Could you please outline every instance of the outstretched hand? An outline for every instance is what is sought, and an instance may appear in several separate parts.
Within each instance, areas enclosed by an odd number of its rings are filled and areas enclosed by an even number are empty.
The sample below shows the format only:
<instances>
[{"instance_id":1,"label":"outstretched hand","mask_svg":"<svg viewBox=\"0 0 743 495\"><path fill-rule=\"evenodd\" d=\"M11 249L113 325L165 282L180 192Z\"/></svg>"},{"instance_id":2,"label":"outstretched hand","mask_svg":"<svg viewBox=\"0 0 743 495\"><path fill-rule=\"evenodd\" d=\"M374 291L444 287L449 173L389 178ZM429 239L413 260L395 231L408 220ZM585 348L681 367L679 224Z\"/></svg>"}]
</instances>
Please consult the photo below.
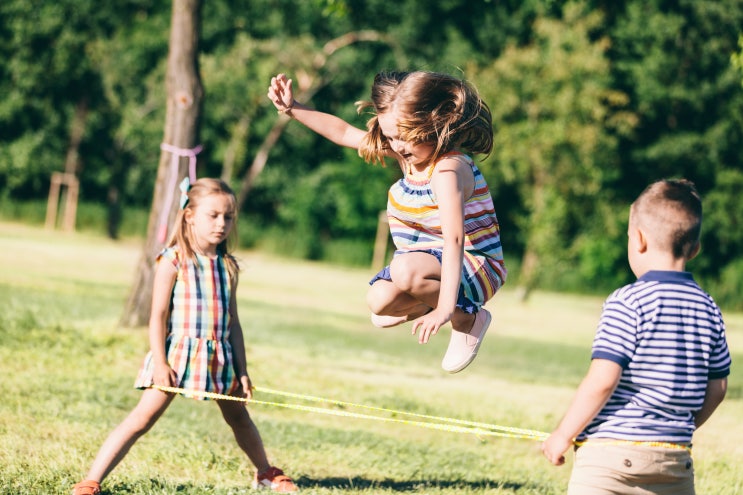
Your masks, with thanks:
<instances>
[{"instance_id":1,"label":"outstretched hand","mask_svg":"<svg viewBox=\"0 0 743 495\"><path fill-rule=\"evenodd\" d=\"M434 310L414 320L412 327L412 333L414 336L418 332L418 339L419 343L423 344L427 343L432 336L437 334L439 329L450 320L451 316L452 315Z\"/></svg>"},{"instance_id":2,"label":"outstretched hand","mask_svg":"<svg viewBox=\"0 0 743 495\"><path fill-rule=\"evenodd\" d=\"M285 113L291 110L294 104L294 99L291 79L287 79L286 75L282 73L271 78L271 80L267 95L268 97L280 113Z\"/></svg>"}]
</instances>

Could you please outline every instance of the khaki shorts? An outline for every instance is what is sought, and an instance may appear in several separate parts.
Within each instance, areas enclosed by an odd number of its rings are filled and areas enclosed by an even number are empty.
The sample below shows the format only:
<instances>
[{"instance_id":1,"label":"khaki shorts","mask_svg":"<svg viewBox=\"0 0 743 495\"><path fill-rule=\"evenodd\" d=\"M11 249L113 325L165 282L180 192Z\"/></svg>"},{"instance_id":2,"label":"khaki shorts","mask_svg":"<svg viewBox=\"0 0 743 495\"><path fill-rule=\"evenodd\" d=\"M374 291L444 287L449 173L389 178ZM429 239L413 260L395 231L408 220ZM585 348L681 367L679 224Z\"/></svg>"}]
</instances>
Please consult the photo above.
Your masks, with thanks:
<instances>
[{"instance_id":1,"label":"khaki shorts","mask_svg":"<svg viewBox=\"0 0 743 495\"><path fill-rule=\"evenodd\" d=\"M654 447L626 444L614 444L597 442L588 442L576 450L574 465L568 487L568 495L650 495L695 495L693 464L690 451L683 449Z\"/></svg>"}]
</instances>

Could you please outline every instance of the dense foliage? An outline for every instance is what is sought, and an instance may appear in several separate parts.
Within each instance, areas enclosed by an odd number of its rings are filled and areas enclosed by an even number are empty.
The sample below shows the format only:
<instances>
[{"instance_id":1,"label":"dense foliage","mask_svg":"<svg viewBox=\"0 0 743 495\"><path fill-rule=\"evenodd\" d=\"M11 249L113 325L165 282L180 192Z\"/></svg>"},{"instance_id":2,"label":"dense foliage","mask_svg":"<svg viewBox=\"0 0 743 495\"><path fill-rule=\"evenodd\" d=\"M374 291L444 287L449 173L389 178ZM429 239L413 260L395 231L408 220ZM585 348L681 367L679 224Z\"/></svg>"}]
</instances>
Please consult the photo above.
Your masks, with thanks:
<instances>
[{"instance_id":1,"label":"dense foliage","mask_svg":"<svg viewBox=\"0 0 743 495\"><path fill-rule=\"evenodd\" d=\"M474 81L493 110L497 147L481 165L494 193L513 285L602 292L632 279L625 260L627 206L648 183L659 178L684 176L696 182L706 202L703 251L690 267L712 293L728 306L743 307L739 295L743 289L743 204L738 197L743 187L743 106L738 39L743 21L743 0L654 0L557 2L545 0L438 0L211 0L202 4L200 66L205 92L198 174L225 177L240 191L257 152L279 120L265 96L270 76L286 71L310 104L363 126L366 118L355 114L354 101L367 98L373 73L386 68L443 70ZM80 121L85 128L77 149L83 202L108 203L113 212L150 207L164 119L164 70L171 6L138 0L103 3L86 0L4 0L0 8L0 198L5 201L40 199L48 194L50 173L62 170L73 145L71 128ZM397 173L396 167L366 166L351 150L341 150L291 121L271 150L266 166L250 186L241 212L252 232L243 237L298 256L368 264L386 189Z\"/></svg>"}]
</instances>

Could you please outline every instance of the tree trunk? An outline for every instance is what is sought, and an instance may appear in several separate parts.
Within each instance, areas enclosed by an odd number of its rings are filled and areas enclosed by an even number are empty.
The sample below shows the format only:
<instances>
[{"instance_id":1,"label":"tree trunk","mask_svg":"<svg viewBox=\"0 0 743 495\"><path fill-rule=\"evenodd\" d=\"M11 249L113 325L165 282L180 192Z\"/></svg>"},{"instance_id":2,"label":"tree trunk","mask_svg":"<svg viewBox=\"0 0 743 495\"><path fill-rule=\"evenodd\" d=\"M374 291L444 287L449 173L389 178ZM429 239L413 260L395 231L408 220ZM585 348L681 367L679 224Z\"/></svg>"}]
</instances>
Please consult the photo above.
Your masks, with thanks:
<instances>
[{"instance_id":1,"label":"tree trunk","mask_svg":"<svg viewBox=\"0 0 743 495\"><path fill-rule=\"evenodd\" d=\"M167 100L163 144L191 151L197 144L199 122L203 92L198 67L198 49L201 0L173 0L166 81ZM155 257L164 246L162 220L167 218L166 227L171 225L177 211L179 195L173 191L188 172L188 160L181 156L174 159L171 151L163 150L160 157L151 210L149 218L146 243L136 270L135 280L131 288L121 321L122 326L132 327L146 325L150 316ZM164 211L168 212L165 218Z\"/></svg>"},{"instance_id":2,"label":"tree trunk","mask_svg":"<svg viewBox=\"0 0 743 495\"><path fill-rule=\"evenodd\" d=\"M544 227L544 214L546 207L545 179L538 168L534 174L534 183L532 189L532 209L528 223L527 242L523 256L516 291L517 299L521 302L526 302L537 285L542 262L541 255L543 246L536 231Z\"/></svg>"},{"instance_id":3,"label":"tree trunk","mask_svg":"<svg viewBox=\"0 0 743 495\"><path fill-rule=\"evenodd\" d=\"M515 294L518 301L521 302L526 302L530 296L536 285L537 272L539 268L540 264L539 256L532 247L527 246L527 247L522 257L521 269L519 277L519 283L516 288Z\"/></svg>"}]
</instances>

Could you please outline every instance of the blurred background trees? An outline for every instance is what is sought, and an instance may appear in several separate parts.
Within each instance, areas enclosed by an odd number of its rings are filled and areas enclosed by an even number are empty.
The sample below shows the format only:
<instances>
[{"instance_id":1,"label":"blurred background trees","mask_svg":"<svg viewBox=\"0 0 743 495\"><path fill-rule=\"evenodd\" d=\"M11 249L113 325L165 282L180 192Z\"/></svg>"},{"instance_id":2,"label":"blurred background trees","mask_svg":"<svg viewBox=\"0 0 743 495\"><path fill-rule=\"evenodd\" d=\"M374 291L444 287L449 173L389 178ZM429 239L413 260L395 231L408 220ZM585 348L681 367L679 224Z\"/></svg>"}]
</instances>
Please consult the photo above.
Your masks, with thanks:
<instances>
[{"instance_id":1,"label":"blurred background trees","mask_svg":"<svg viewBox=\"0 0 743 495\"><path fill-rule=\"evenodd\" d=\"M285 255L364 265L370 264L379 211L385 208L387 187L399 174L397 167L366 166L352 150L342 150L293 122L282 122L265 95L270 76L285 71L305 93L309 104L363 126L367 117L357 115L353 103L366 98L374 73L384 69L422 69L448 72L474 81L493 111L497 145L481 166L493 192L512 284L527 293L535 288L603 293L633 278L626 264L626 217L629 204L650 181L665 177L688 177L699 186L706 206L702 253L689 267L723 305L743 309L743 201L743 90L738 40L743 20L743 0L516 1L506 0L211 0L203 5L199 64L204 91L198 175L223 177L244 194L240 225L241 247L272 250ZM124 0L110 4L87 0L4 0L0 5L0 210L4 218L23 217L21 205L45 202L52 172L62 171L71 146L76 146L81 202L78 225L85 227L85 211L96 211L111 238L130 233L126 221L151 206L165 115L165 72L171 7L141 0ZM71 139L81 107L86 109L81 142ZM330 45L333 40L348 40L349 32L358 34L352 42ZM268 152L264 162L255 160L259 152ZM133 233L145 236L145 224Z\"/></svg>"}]
</instances>

